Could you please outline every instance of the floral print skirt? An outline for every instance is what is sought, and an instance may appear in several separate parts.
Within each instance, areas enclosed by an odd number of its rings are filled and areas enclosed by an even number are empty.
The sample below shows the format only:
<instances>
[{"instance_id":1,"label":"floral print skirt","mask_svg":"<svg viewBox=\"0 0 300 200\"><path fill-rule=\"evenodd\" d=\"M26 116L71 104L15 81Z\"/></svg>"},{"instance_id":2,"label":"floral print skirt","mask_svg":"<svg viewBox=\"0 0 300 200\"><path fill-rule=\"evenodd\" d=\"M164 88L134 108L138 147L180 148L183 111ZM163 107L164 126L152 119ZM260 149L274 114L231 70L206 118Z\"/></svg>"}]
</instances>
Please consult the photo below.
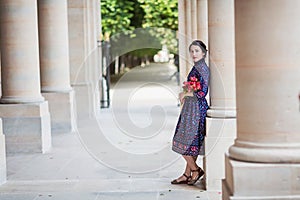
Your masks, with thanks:
<instances>
[{"instance_id":1,"label":"floral print skirt","mask_svg":"<svg viewBox=\"0 0 300 200\"><path fill-rule=\"evenodd\" d=\"M173 139L172 146L172 150L182 155L194 156L203 155L204 152L203 143L205 135L205 126L206 108L201 110L201 107L197 98L198 97L185 97L185 99L178 121Z\"/></svg>"}]
</instances>

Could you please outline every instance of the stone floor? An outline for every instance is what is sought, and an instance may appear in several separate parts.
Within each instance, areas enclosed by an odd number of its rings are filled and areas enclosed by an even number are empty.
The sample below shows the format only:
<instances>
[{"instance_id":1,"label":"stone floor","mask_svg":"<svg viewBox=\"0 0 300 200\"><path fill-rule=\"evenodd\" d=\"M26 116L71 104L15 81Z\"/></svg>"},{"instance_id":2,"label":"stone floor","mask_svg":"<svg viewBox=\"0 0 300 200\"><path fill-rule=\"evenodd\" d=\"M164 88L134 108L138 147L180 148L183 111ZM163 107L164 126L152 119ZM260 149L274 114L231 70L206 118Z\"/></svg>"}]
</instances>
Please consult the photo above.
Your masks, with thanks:
<instances>
[{"instance_id":1,"label":"stone floor","mask_svg":"<svg viewBox=\"0 0 300 200\"><path fill-rule=\"evenodd\" d=\"M179 112L177 96L179 88L175 79L170 77L176 70L175 66L168 64L152 64L145 67L137 67L128 72L111 87L111 108L101 109L99 113L92 113L94 104L93 95L93 88L83 87L75 87L76 97L75 105L76 109L77 127L74 133L54 134L52 143L53 147L49 153L41 154L9 155L7 159L7 168L8 182L0 187L0 200L32 200L41 199L64 200L113 200L117 199L128 200L142 199L149 200L200 199L204 200L213 199L221 199L221 191L205 191L200 181L194 186L180 185L171 185L169 181L182 174L184 167L184 162L180 156L171 151L171 141ZM198 158L198 164L202 165L202 159Z\"/></svg>"}]
</instances>

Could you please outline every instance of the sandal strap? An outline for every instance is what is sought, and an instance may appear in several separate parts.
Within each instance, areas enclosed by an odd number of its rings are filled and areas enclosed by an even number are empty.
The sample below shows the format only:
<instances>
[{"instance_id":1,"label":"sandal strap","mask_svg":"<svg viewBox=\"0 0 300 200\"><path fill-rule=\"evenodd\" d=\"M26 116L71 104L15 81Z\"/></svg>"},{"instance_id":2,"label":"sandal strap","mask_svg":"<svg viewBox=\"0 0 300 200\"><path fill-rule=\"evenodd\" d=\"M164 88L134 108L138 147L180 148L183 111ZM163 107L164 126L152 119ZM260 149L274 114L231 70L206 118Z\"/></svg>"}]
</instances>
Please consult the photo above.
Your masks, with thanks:
<instances>
[{"instance_id":1,"label":"sandal strap","mask_svg":"<svg viewBox=\"0 0 300 200\"><path fill-rule=\"evenodd\" d=\"M192 176L188 176L185 174L182 175L188 179Z\"/></svg>"}]
</instances>

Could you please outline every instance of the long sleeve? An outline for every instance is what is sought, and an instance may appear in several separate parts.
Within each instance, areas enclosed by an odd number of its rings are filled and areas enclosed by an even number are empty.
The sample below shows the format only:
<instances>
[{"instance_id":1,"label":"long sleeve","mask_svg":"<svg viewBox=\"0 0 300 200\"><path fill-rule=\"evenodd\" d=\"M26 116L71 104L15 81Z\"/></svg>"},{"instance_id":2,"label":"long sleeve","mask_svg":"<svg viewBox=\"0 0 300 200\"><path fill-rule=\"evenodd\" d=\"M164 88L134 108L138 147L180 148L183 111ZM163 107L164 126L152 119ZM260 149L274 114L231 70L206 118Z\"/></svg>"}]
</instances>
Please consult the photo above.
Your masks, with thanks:
<instances>
[{"instance_id":1,"label":"long sleeve","mask_svg":"<svg viewBox=\"0 0 300 200\"><path fill-rule=\"evenodd\" d=\"M198 98L203 98L207 95L208 91L209 79L209 69L206 65L202 65L204 66L201 66L199 71L201 78L200 77L201 89L199 90L194 92L194 95Z\"/></svg>"}]
</instances>

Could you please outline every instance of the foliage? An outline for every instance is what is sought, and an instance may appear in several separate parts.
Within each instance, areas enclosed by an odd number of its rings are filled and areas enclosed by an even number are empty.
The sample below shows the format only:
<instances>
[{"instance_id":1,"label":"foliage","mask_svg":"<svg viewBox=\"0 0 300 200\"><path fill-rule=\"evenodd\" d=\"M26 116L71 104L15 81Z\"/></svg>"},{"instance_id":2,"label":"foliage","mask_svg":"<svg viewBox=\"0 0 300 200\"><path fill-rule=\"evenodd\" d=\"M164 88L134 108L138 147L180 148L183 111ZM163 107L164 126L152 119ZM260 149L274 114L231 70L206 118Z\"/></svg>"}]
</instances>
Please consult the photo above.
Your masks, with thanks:
<instances>
[{"instance_id":1,"label":"foliage","mask_svg":"<svg viewBox=\"0 0 300 200\"><path fill-rule=\"evenodd\" d=\"M126 33L134 29L134 28L131 24L131 19L134 15L133 14L133 9L134 3L133 1L123 0L101 0L101 5L102 29L102 33L105 35L111 35L122 32L126 32Z\"/></svg>"},{"instance_id":2,"label":"foliage","mask_svg":"<svg viewBox=\"0 0 300 200\"><path fill-rule=\"evenodd\" d=\"M174 30L178 30L178 19L177 21L178 16L177 1L179 0L138 0L145 13L143 25L144 28L151 27L162 27Z\"/></svg>"},{"instance_id":3,"label":"foliage","mask_svg":"<svg viewBox=\"0 0 300 200\"><path fill-rule=\"evenodd\" d=\"M153 29L143 28L138 28L134 30L133 30L131 35L129 35L125 33L121 33L113 35L110 39L111 43L111 51L113 55L122 55L130 51L133 52L139 52L135 55L142 57L140 53L144 51L144 54L152 55L154 51L149 49L160 49L161 47L160 41L159 41L157 37L153 37L149 31ZM134 37L130 36L134 35Z\"/></svg>"},{"instance_id":4,"label":"foliage","mask_svg":"<svg viewBox=\"0 0 300 200\"><path fill-rule=\"evenodd\" d=\"M144 10L141 6L141 4L137 1L139 0L130 0L134 3L133 12L132 10L133 17L131 19L131 26L136 27L134 28L139 28L143 27L143 22L145 14Z\"/></svg>"},{"instance_id":5,"label":"foliage","mask_svg":"<svg viewBox=\"0 0 300 200\"><path fill-rule=\"evenodd\" d=\"M154 27L158 28L151 30L151 34L159 39L162 45L166 45L171 52L177 53L178 49L178 43L176 37L176 32L178 28L178 0L138 0L144 10L145 14L143 24L143 28Z\"/></svg>"},{"instance_id":6,"label":"foliage","mask_svg":"<svg viewBox=\"0 0 300 200\"><path fill-rule=\"evenodd\" d=\"M109 35L112 43L112 50L117 54L122 52L126 47L135 46L135 42L140 44L140 39L135 39L133 38L142 36L148 39L142 41L149 46L146 48L158 48L156 43L158 43L160 47L165 44L172 53L177 53L177 45L176 32L178 28L178 19L177 0L101 0L102 28L102 34ZM140 31L136 31L136 29L141 27L146 30ZM152 47L147 42L150 42L156 44ZM141 50L138 50L138 54L140 55ZM145 49L145 53L150 50ZM152 55L153 50L151 52Z\"/></svg>"}]
</instances>

